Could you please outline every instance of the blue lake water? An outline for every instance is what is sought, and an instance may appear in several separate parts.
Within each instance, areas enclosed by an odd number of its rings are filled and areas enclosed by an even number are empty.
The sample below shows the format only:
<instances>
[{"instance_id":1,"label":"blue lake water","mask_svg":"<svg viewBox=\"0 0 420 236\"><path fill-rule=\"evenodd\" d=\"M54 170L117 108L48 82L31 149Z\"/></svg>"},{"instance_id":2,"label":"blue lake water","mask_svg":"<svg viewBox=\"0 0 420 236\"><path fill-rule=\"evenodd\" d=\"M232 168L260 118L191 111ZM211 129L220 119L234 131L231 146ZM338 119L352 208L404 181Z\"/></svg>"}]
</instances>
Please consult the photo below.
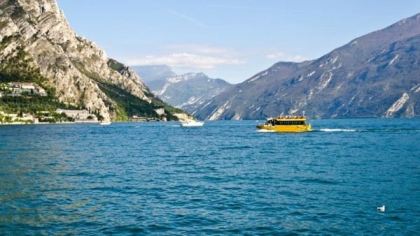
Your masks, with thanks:
<instances>
[{"instance_id":1,"label":"blue lake water","mask_svg":"<svg viewBox=\"0 0 420 236\"><path fill-rule=\"evenodd\" d=\"M179 235L202 234L317 234L344 235L353 234L376 235L420 235L420 119L354 119L350 120L312 120L315 132L299 134L258 133L255 128L257 121L231 121L209 122L203 128L185 129L174 123L138 123L114 124L110 126L84 125L6 126L0 128L0 234L46 234L72 234L76 235L97 234L172 234ZM381 213L375 208L386 204L386 212Z\"/></svg>"}]
</instances>

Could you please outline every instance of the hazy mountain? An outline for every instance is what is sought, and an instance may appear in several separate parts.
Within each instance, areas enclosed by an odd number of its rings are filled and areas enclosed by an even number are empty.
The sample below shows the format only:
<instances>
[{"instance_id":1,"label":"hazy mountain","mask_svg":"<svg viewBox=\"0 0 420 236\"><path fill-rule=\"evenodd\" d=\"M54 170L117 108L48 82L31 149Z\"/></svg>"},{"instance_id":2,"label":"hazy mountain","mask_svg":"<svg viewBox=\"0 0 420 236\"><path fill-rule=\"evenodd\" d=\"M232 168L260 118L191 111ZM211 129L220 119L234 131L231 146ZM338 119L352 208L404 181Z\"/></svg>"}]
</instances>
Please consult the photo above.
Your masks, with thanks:
<instances>
[{"instance_id":1,"label":"hazy mountain","mask_svg":"<svg viewBox=\"0 0 420 236\"><path fill-rule=\"evenodd\" d=\"M176 73L172 71L171 67L170 67L166 65L142 65L138 66L134 66L132 67L134 71L135 71L140 75L141 75L143 81L148 83L149 82L159 80L164 80L167 78L171 77L176 76Z\"/></svg>"},{"instance_id":2,"label":"hazy mountain","mask_svg":"<svg viewBox=\"0 0 420 236\"><path fill-rule=\"evenodd\" d=\"M210 78L203 73L189 73L181 75L177 75L167 66L139 66L134 68L144 80L147 85L152 91L152 92L164 101L174 106L182 109L193 114L200 107L209 100L232 86L231 84L221 79L216 79Z\"/></svg>"},{"instance_id":3,"label":"hazy mountain","mask_svg":"<svg viewBox=\"0 0 420 236\"><path fill-rule=\"evenodd\" d=\"M297 63L279 62L270 68L227 90L202 106L194 114L203 119L259 119L284 114L306 114L313 117L394 117L405 116L409 117L418 115L420 111L419 97L420 93L420 13L381 30L362 36L316 60Z\"/></svg>"},{"instance_id":4,"label":"hazy mountain","mask_svg":"<svg viewBox=\"0 0 420 236\"><path fill-rule=\"evenodd\" d=\"M162 110L155 111L159 108L164 108L168 118L176 119L173 112L182 112L165 104L153 96L134 71L122 64L107 57L105 53L92 42L78 36L70 27L55 0L15 0L11 1L0 1L0 82L16 81L34 82L49 90L56 99L53 104L58 103L74 107L86 109L101 116L106 120L115 119L125 119L132 115L155 117L161 116Z\"/></svg>"}]
</instances>

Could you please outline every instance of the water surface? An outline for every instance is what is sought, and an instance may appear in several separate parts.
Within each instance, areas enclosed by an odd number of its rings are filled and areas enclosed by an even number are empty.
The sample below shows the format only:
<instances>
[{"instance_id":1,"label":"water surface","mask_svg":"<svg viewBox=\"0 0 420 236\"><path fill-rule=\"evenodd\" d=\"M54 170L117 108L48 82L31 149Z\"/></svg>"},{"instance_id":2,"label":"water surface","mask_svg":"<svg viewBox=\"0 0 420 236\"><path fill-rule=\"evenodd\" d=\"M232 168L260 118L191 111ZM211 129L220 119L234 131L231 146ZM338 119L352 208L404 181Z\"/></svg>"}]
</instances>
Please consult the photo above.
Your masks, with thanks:
<instances>
[{"instance_id":1,"label":"water surface","mask_svg":"<svg viewBox=\"0 0 420 236\"><path fill-rule=\"evenodd\" d=\"M256 121L228 122L209 122L203 128L185 129L174 123L138 123L114 124L110 126L82 125L8 126L0 127L0 234L158 234L315 234L416 235L420 234L420 120L355 119L351 120L317 120L312 122L316 132L301 134L258 133L255 129ZM375 207L386 204L386 213L378 213Z\"/></svg>"}]
</instances>

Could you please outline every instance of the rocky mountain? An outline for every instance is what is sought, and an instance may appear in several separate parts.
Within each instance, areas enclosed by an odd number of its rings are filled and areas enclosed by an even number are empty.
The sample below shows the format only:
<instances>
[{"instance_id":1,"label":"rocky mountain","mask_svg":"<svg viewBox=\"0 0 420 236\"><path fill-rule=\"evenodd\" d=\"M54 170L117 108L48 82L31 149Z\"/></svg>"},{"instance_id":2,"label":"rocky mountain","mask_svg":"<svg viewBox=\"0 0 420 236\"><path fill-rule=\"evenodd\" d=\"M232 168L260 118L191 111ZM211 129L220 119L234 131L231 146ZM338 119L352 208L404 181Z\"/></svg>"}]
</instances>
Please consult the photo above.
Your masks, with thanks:
<instances>
[{"instance_id":1,"label":"rocky mountain","mask_svg":"<svg viewBox=\"0 0 420 236\"><path fill-rule=\"evenodd\" d=\"M214 97L232 86L231 84L221 79L216 79L210 78L203 73L189 73L181 75L176 75L168 66L144 66L140 67L134 67L141 77L144 78L145 82L156 96L160 98L164 101L174 106L182 109L194 115L194 112L205 103Z\"/></svg>"},{"instance_id":2,"label":"rocky mountain","mask_svg":"<svg viewBox=\"0 0 420 236\"><path fill-rule=\"evenodd\" d=\"M420 109L420 13L381 30L362 36L316 60L301 63L281 62L243 82L227 90L202 106L195 113L199 118L212 120L221 119L260 119L285 114L305 114L312 117L407 117L418 116Z\"/></svg>"},{"instance_id":3,"label":"rocky mountain","mask_svg":"<svg viewBox=\"0 0 420 236\"><path fill-rule=\"evenodd\" d=\"M27 81L34 82L46 89L56 99L53 103L87 110L99 116L104 120L124 120L132 116L154 117L158 118L164 116L170 119L177 119L177 114L183 112L165 104L159 99L155 98L146 86L132 69L106 56L105 52L100 49L92 42L77 35L70 27L55 0L0 0L0 82L19 81Z\"/></svg>"}]
</instances>

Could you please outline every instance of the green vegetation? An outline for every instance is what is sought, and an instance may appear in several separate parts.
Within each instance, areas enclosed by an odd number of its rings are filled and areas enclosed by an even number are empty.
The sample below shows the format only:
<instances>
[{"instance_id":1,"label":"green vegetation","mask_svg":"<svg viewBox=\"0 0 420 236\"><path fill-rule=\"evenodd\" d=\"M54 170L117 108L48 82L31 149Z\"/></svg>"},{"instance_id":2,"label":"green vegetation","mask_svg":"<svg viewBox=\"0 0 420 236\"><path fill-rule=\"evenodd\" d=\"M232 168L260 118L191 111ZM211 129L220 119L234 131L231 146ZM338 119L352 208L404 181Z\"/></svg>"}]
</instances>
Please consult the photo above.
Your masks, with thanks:
<instances>
[{"instance_id":1,"label":"green vegetation","mask_svg":"<svg viewBox=\"0 0 420 236\"><path fill-rule=\"evenodd\" d=\"M50 100L54 99L55 92L54 88L47 85L47 81L41 74L39 68L34 68L32 59L27 54L22 48L18 48L15 56L7 58L0 65L0 83L15 82L30 82L35 83L43 88L47 93ZM15 37L10 37L2 41L2 44L0 44L0 49L5 41L13 40Z\"/></svg>"},{"instance_id":2,"label":"green vegetation","mask_svg":"<svg viewBox=\"0 0 420 236\"><path fill-rule=\"evenodd\" d=\"M67 122L73 122L75 121L73 118L69 117L62 113L57 113L53 112L55 113L43 114L39 114L38 112L37 116L39 117L39 121L42 122L50 123Z\"/></svg>"},{"instance_id":3,"label":"green vegetation","mask_svg":"<svg viewBox=\"0 0 420 236\"><path fill-rule=\"evenodd\" d=\"M39 111L55 112L55 110L59 108L68 109L76 109L78 108L61 103L56 99L51 97L29 96L24 96L20 97L0 97L0 111L3 111L7 113L21 113L19 112L35 114Z\"/></svg>"},{"instance_id":4,"label":"green vegetation","mask_svg":"<svg viewBox=\"0 0 420 236\"><path fill-rule=\"evenodd\" d=\"M159 99L154 97L151 93L145 94L149 97L153 98L151 104L135 96L115 85L108 83L104 80L100 78L100 76L85 69L82 63L73 60L73 63L79 71L98 83L99 88L110 98L117 104L107 104L116 115L115 121L127 121L133 116L145 117L157 119L162 119L155 111L155 109L164 108L167 114L166 118L169 120L178 120L178 118L172 114L175 113L182 113L183 111L168 105ZM112 59L108 60L108 65L113 69L117 71L121 70L126 66Z\"/></svg>"},{"instance_id":5,"label":"green vegetation","mask_svg":"<svg viewBox=\"0 0 420 236\"><path fill-rule=\"evenodd\" d=\"M117 104L117 108L113 111L116 113L118 121L122 121L127 120L132 116L136 115L138 116L154 118L160 118L154 110L162 107L155 106L154 104L150 104L143 100L114 85L102 82L98 82L100 89Z\"/></svg>"},{"instance_id":6,"label":"green vegetation","mask_svg":"<svg viewBox=\"0 0 420 236\"><path fill-rule=\"evenodd\" d=\"M98 82L100 89L117 104L117 108L114 111L117 116L116 121L125 121L130 119L128 118L135 116L152 118L161 119L161 117L154 111L157 109L164 108L166 112L166 118L169 120L178 120L178 118L172 114L177 113L183 113L182 109L175 108L166 104L162 101L151 94L145 94L149 97L153 98L151 104L131 94L115 85L103 82Z\"/></svg>"},{"instance_id":7,"label":"green vegetation","mask_svg":"<svg viewBox=\"0 0 420 236\"><path fill-rule=\"evenodd\" d=\"M8 22L6 21L0 21L0 31L7 26Z\"/></svg>"},{"instance_id":8,"label":"green vegetation","mask_svg":"<svg viewBox=\"0 0 420 236\"><path fill-rule=\"evenodd\" d=\"M27 113L35 115L41 118L45 118L47 123L48 122L71 121L71 119L60 114L55 113L56 109L60 108L73 109L77 108L59 102L54 96L55 92L54 88L47 86L47 80L41 74L39 69L32 66L33 62L29 55L21 48L18 48L15 56L7 58L0 65L0 90L6 93L9 89L5 83L12 82L29 82L34 83L44 88L48 95L44 97L24 93L20 96L4 96L0 98L0 111L10 114L20 114ZM0 50L10 42L16 38L12 36L10 37L6 37L0 44ZM46 112L47 116L37 114L41 111ZM2 119L6 122L10 117L5 116Z\"/></svg>"},{"instance_id":9,"label":"green vegetation","mask_svg":"<svg viewBox=\"0 0 420 236\"><path fill-rule=\"evenodd\" d=\"M119 62L113 59L109 59L107 64L108 64L109 67L114 70L118 72L121 72L125 67L126 69L126 66Z\"/></svg>"},{"instance_id":10,"label":"green vegetation","mask_svg":"<svg viewBox=\"0 0 420 236\"><path fill-rule=\"evenodd\" d=\"M160 108L164 108L165 110L168 114L167 118L169 119L167 120L178 120L178 118L172 114L177 113L185 113L184 111L178 108L176 108L165 103L161 100L158 98L154 97L154 95L150 94L145 94L149 97L153 97L152 102L156 107Z\"/></svg>"},{"instance_id":11,"label":"green vegetation","mask_svg":"<svg viewBox=\"0 0 420 236\"><path fill-rule=\"evenodd\" d=\"M25 11L20 5L16 4L13 3L16 1L10 0L9 0L11 3L15 5L14 8L14 10L12 14L11 15L13 19L20 19L25 16L26 12Z\"/></svg>"},{"instance_id":12,"label":"green vegetation","mask_svg":"<svg viewBox=\"0 0 420 236\"><path fill-rule=\"evenodd\" d=\"M4 50L9 44L15 40L17 40L17 37L12 35L13 36L5 36L2 40L1 42L0 40L0 51Z\"/></svg>"},{"instance_id":13,"label":"green vegetation","mask_svg":"<svg viewBox=\"0 0 420 236\"><path fill-rule=\"evenodd\" d=\"M32 59L28 55L22 48L17 48L17 52L15 56L8 58L0 64L0 82L33 82L44 87L46 83L46 79L40 74L39 68L34 68ZM13 40L13 37L9 37L1 42L0 46L0 50L2 44L8 44L5 41ZM49 90L52 92L51 89L46 88L44 89Z\"/></svg>"},{"instance_id":14,"label":"green vegetation","mask_svg":"<svg viewBox=\"0 0 420 236\"><path fill-rule=\"evenodd\" d=\"M11 123L13 120L11 117L2 115L1 113L0 116L0 123Z\"/></svg>"}]
</instances>

